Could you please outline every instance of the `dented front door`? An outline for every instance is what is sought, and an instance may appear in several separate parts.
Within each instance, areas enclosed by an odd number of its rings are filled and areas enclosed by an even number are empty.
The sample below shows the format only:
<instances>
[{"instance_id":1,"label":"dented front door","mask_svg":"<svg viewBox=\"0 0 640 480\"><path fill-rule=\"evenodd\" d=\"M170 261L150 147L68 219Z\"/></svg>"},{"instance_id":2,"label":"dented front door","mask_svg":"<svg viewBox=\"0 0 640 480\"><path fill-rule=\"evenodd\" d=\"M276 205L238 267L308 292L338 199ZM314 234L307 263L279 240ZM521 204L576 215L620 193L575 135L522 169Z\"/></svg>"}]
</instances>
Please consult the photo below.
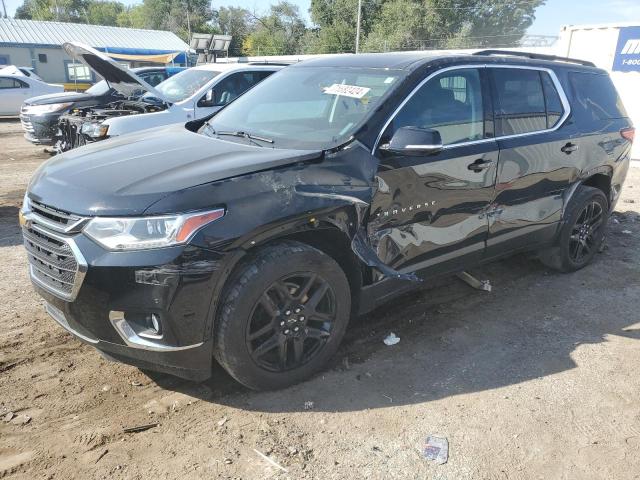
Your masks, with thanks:
<instances>
[{"instance_id":1,"label":"dented front door","mask_svg":"<svg viewBox=\"0 0 640 480\"><path fill-rule=\"evenodd\" d=\"M389 267L401 273L432 269L439 272L451 271L481 258L484 252L488 232L487 209L493 197L499 148L492 137L492 114L483 98L484 76L482 68L460 68L429 76L399 110L385 129L378 145L384 145L399 127L412 126L439 130L445 147L436 154L421 156L394 154L378 147L375 153L380 162L377 178L377 190L373 197L368 228L369 242L380 260Z\"/></svg>"}]
</instances>

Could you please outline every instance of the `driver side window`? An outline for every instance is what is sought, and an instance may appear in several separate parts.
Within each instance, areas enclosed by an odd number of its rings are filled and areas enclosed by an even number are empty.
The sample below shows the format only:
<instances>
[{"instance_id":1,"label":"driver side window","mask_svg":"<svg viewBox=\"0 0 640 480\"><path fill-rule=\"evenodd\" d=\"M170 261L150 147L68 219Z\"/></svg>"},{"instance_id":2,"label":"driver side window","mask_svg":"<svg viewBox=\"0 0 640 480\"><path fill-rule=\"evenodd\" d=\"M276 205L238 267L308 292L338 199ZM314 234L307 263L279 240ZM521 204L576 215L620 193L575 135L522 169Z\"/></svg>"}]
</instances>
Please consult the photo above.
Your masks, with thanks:
<instances>
[{"instance_id":1,"label":"driver side window","mask_svg":"<svg viewBox=\"0 0 640 480\"><path fill-rule=\"evenodd\" d=\"M423 85L409 100L391 122L385 136L390 139L398 128L409 126L435 130L440 133L443 145L450 145L477 140L484 138L484 116L481 81L478 69L473 68L450 71L436 76Z\"/></svg>"}]
</instances>

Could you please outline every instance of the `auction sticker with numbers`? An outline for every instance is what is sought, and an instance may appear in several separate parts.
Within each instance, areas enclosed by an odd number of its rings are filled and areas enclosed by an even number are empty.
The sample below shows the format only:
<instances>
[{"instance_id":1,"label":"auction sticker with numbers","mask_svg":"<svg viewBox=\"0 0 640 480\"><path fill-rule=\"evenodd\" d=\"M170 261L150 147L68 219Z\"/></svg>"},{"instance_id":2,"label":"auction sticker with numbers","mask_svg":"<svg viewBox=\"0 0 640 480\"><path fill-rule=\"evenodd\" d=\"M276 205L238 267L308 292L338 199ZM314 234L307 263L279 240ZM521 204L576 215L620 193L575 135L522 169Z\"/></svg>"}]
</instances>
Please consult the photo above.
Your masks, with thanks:
<instances>
[{"instance_id":1,"label":"auction sticker with numbers","mask_svg":"<svg viewBox=\"0 0 640 480\"><path fill-rule=\"evenodd\" d=\"M364 97L371 89L370 88L351 85L341 84L335 84L324 88L324 93L329 94L345 96L360 99Z\"/></svg>"}]
</instances>

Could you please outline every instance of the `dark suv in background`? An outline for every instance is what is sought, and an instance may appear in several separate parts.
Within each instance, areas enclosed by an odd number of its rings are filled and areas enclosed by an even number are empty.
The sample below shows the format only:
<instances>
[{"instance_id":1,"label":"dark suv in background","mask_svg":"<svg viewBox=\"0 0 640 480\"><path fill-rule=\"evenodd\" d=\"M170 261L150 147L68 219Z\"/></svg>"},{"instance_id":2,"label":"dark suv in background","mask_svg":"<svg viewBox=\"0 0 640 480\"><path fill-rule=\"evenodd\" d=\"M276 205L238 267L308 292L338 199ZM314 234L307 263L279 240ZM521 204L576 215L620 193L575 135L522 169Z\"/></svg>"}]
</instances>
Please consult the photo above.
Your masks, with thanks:
<instances>
[{"instance_id":1,"label":"dark suv in background","mask_svg":"<svg viewBox=\"0 0 640 480\"><path fill-rule=\"evenodd\" d=\"M30 183L20 215L32 279L51 316L71 333L117 360L194 379L208 378L214 358L243 385L258 389L278 388L303 380L321 368L337 349L351 316L363 313L437 275L449 274L523 250L538 251L543 262L565 273L590 263L603 240L608 218L618 199L627 171L634 130L607 73L585 62L488 50L475 55L435 56L403 53L347 55L314 59L279 70L209 119L122 136L65 153L43 164Z\"/></svg>"},{"instance_id":2,"label":"dark suv in background","mask_svg":"<svg viewBox=\"0 0 640 480\"><path fill-rule=\"evenodd\" d=\"M20 116L23 129L25 133L24 137L30 142L39 145L54 146L57 140L58 122L60 116L77 108L83 107L105 105L124 98L123 94L103 79L84 92L68 92L44 95L31 98L25 101L21 109ZM183 71L184 67L143 67L130 69L149 84L155 86L176 73ZM146 92L140 91L140 95Z\"/></svg>"}]
</instances>

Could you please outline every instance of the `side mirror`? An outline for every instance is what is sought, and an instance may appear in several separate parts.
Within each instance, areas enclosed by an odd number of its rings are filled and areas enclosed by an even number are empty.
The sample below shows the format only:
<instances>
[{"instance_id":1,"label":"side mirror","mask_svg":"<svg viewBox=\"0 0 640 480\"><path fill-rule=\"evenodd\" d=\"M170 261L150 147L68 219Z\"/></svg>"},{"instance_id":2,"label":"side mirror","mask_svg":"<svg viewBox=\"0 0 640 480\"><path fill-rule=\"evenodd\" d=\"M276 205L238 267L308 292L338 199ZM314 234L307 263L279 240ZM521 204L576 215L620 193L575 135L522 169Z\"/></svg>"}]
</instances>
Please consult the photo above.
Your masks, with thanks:
<instances>
[{"instance_id":1,"label":"side mirror","mask_svg":"<svg viewBox=\"0 0 640 480\"><path fill-rule=\"evenodd\" d=\"M381 149L395 153L407 155L418 155L433 154L442 150L443 146L440 133L436 130L420 128L418 127L406 126L398 129L394 134L389 143L380 147Z\"/></svg>"},{"instance_id":2,"label":"side mirror","mask_svg":"<svg viewBox=\"0 0 640 480\"><path fill-rule=\"evenodd\" d=\"M211 89L206 92L206 93L204 97L202 97L198 103L198 106L203 107L210 107L215 105L215 89Z\"/></svg>"}]
</instances>

